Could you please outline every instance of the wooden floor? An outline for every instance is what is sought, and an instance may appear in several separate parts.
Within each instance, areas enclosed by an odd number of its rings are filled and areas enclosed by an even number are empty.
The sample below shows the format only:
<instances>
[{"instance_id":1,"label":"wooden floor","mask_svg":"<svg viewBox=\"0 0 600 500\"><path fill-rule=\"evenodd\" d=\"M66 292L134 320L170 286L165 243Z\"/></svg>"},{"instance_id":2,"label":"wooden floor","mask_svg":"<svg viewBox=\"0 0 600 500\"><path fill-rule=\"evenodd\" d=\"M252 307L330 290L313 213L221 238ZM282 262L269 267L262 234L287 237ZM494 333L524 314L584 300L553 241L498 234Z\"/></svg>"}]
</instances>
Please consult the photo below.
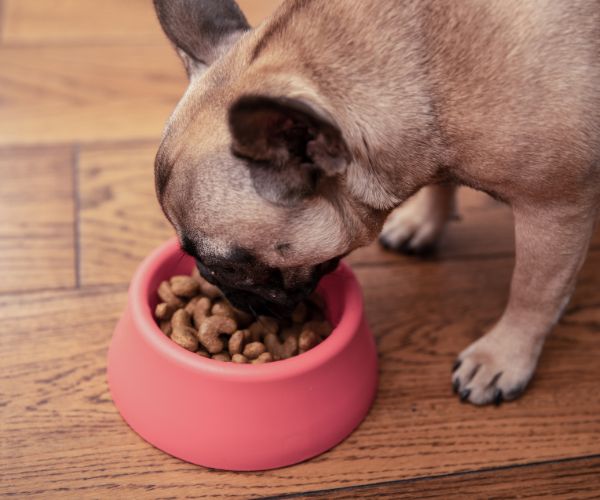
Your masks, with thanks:
<instances>
[{"instance_id":1,"label":"wooden floor","mask_svg":"<svg viewBox=\"0 0 600 500\"><path fill-rule=\"evenodd\" d=\"M353 435L334 449L301 465L260 473L232 473L204 469L176 460L145 443L121 420L110 399L105 376L107 345L124 304L128 280L143 255L171 234L153 196L152 163L163 123L186 85L178 59L162 35L147 0L2 0L0 6L0 431L1 494L17 498L240 498L281 496L340 498L558 497L591 498L600 496L600 232L596 235L574 298L544 350L536 377L524 398L501 407L477 408L459 403L450 388L450 367L455 355L495 321L505 304L513 260L513 238L510 211L485 196L468 190L461 193L461 221L452 223L438 258L422 261L386 253L374 244L348 258L363 286L369 322L377 338L382 376L377 400L367 419ZM271 10L273 0L241 2L254 24Z\"/></svg>"}]
</instances>

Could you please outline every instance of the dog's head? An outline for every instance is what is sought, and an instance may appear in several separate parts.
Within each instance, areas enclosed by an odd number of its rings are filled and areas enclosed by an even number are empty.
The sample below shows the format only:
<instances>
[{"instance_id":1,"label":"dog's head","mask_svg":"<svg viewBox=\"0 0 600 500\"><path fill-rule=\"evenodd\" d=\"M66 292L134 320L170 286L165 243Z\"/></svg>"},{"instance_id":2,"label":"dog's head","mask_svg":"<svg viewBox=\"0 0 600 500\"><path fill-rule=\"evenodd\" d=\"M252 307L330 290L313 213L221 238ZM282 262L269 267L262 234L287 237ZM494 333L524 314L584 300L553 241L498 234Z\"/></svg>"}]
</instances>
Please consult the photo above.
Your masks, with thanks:
<instances>
[{"instance_id":1,"label":"dog's head","mask_svg":"<svg viewBox=\"0 0 600 500\"><path fill-rule=\"evenodd\" d=\"M250 54L256 41L241 11L230 0L155 0L156 9L163 28L181 55L190 77L190 84L168 123L157 155L155 169L157 194L163 210L177 231L183 249L196 258L199 270L206 279L220 287L234 305L257 313L278 314L288 311L313 290L321 276L335 268L340 257L371 239L377 230L380 215L354 199L348 192L346 174L352 155L339 126L314 94L286 79L285 83L277 87L268 71L252 70Z\"/></svg>"}]
</instances>

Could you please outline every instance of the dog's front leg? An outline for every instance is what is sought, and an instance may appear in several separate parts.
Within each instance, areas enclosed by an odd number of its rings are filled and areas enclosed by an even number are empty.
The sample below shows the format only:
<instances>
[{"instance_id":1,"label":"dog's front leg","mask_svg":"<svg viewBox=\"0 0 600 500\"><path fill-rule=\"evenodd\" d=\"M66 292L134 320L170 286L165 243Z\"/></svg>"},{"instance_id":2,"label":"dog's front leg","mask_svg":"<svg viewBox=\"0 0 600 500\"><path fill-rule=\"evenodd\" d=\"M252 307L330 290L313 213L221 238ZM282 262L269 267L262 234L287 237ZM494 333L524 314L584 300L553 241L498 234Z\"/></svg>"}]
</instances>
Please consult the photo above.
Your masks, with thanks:
<instances>
[{"instance_id":1,"label":"dog's front leg","mask_svg":"<svg viewBox=\"0 0 600 500\"><path fill-rule=\"evenodd\" d=\"M516 245L516 259L508 304L502 317L491 330L461 353L457 360L453 374L453 384L461 399L478 405L517 398L525 388L532 376L546 336L558 320L569 299L574 288L577 274L585 258L593 230L597 209L589 202L585 207L566 206L549 208L529 207L521 209L514 208Z\"/></svg>"}]
</instances>

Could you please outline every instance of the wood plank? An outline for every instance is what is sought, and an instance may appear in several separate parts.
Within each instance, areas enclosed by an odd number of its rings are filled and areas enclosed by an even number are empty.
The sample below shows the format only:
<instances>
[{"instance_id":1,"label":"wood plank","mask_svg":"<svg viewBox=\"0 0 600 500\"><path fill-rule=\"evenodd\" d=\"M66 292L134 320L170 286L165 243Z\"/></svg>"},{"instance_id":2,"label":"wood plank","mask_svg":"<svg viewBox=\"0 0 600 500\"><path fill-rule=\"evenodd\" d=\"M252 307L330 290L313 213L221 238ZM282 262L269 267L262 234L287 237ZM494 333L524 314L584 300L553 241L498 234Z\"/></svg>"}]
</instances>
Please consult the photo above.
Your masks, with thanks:
<instances>
[{"instance_id":1,"label":"wood plank","mask_svg":"<svg viewBox=\"0 0 600 500\"><path fill-rule=\"evenodd\" d=\"M295 495L294 499L325 498L329 500L376 499L402 499L406 500L468 498L492 498L497 499L518 498L589 499L597 499L600 492L600 458L580 459L514 468L455 475L402 482L396 482L358 488L349 488L310 493L305 495Z\"/></svg>"},{"instance_id":2,"label":"wood plank","mask_svg":"<svg viewBox=\"0 0 600 500\"><path fill-rule=\"evenodd\" d=\"M153 164L156 146L150 147L138 147L121 149L91 148L83 149L80 154L79 175L81 210L80 220L81 250L81 281L83 285L115 283L126 283L141 260L151 250L174 233L159 207L154 190Z\"/></svg>"},{"instance_id":3,"label":"wood plank","mask_svg":"<svg viewBox=\"0 0 600 500\"><path fill-rule=\"evenodd\" d=\"M157 139L160 135L165 122L186 86L186 79L179 60L167 42L163 40L160 44L139 46L10 48L0 48L0 65L3 69L0 78L0 146L85 142Z\"/></svg>"},{"instance_id":4,"label":"wood plank","mask_svg":"<svg viewBox=\"0 0 600 500\"><path fill-rule=\"evenodd\" d=\"M38 150L6 151L0 154L0 237L0 293L47 288L74 286L76 282L75 270L74 231L75 226L72 169L73 165L73 154L69 148L46 148Z\"/></svg>"},{"instance_id":5,"label":"wood plank","mask_svg":"<svg viewBox=\"0 0 600 500\"><path fill-rule=\"evenodd\" d=\"M151 1L147 0L103 0L99 2L95 0L4 0L4 11L1 40L4 45L19 44L69 44L109 43L128 44L162 40L164 36L157 21ZM243 0L238 3L252 25L256 25L272 12L274 8L279 2L275 0Z\"/></svg>"},{"instance_id":6,"label":"wood plank","mask_svg":"<svg viewBox=\"0 0 600 500\"><path fill-rule=\"evenodd\" d=\"M110 400L105 379L105 355L111 332L125 301L124 287L94 288L75 291L0 297L3 331L0 352L3 425L0 430L3 477L0 491L17 497L50 498L104 498L108 496L144 498L191 496L198 498L250 498L446 474L495 467L584 456L599 452L600 416L598 323L600 316L600 252L592 252L587 262L573 303L547 345L531 389L521 400L499 407L478 408L461 404L451 392L449 368L456 353L496 319L504 303L512 263L510 258L469 261L426 262L410 267L397 266L365 268L357 270L366 298L366 310L379 345L381 377L378 398L366 421L342 444L313 460L288 468L260 473L233 473L204 469L171 458L139 439L118 416Z\"/></svg>"},{"instance_id":7,"label":"wood plank","mask_svg":"<svg viewBox=\"0 0 600 500\"><path fill-rule=\"evenodd\" d=\"M118 0L104 0L100 2L93 0L4 0L3 44L44 44L67 43L131 43L161 39L163 35L152 8L152 2L145 0L129 0L125 2Z\"/></svg>"}]
</instances>

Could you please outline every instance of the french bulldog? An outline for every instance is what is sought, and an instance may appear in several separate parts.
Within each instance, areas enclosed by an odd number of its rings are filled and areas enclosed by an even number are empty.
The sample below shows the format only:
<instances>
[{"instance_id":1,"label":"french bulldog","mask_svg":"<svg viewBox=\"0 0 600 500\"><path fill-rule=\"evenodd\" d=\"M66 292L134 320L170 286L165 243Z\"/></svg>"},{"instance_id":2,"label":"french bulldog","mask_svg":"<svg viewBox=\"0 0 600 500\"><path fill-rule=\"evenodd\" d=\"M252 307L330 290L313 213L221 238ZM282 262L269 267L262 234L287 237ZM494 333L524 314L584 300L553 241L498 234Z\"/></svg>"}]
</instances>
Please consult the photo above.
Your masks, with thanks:
<instances>
[{"instance_id":1,"label":"french bulldog","mask_svg":"<svg viewBox=\"0 0 600 500\"><path fill-rule=\"evenodd\" d=\"M514 399L522 393L532 376L545 339L568 302L600 212L600 2L596 0L469 0L440 2L435 0L285 0L271 17L253 30L233 0L154 0L160 24L182 58L190 83L166 125L155 163L156 192L162 208L178 234L183 249L195 258L202 275L220 288L234 305L256 313L283 314L313 290L320 277L335 267L339 258L377 238L390 248L419 254L435 245L453 212L455 187L466 184L510 204L515 217L516 261L506 309L493 328L458 355L451 380L461 399L478 405Z\"/></svg>"}]
</instances>

